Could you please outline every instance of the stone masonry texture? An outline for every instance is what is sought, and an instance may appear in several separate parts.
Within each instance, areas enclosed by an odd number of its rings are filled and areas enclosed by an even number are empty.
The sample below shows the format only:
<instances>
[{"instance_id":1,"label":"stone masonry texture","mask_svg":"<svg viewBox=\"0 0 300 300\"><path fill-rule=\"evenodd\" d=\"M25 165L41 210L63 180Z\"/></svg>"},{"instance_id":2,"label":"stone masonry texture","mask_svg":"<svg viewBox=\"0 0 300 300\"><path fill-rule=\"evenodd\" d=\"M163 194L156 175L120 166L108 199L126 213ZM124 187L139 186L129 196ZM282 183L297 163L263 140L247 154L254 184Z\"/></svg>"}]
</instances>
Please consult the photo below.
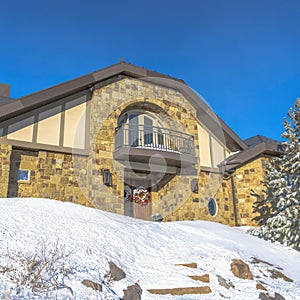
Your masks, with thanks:
<instances>
[{"instance_id":1,"label":"stone masonry texture","mask_svg":"<svg viewBox=\"0 0 300 300\"><path fill-rule=\"evenodd\" d=\"M105 85L99 86L93 91L92 99L88 101L88 107L90 112L88 137L89 141L88 155L76 155L60 153L52 151L38 151L36 156L21 154L20 169L31 170L30 182L18 182L18 197L40 197L68 201L117 213L124 214L124 177L125 169L124 165L113 158L115 134L119 117L126 111L134 109L148 110L164 122L165 127L176 129L194 136L195 150L199 155L199 145L196 112L195 108L178 91L136 79L118 77L110 80ZM199 219L213 221L231 225L235 224L231 179L223 179L221 174L200 170L199 158L193 175L164 175L164 184L152 190L152 214L158 213L164 217L164 221L191 220ZM237 199L238 221L240 225L254 225L251 219L253 218L252 205L255 200L249 193L252 188L262 194L262 182L264 174L261 157L243 166L233 174ZM13 147L0 144L0 197L7 197L9 181L10 159ZM212 196L217 204L217 213L214 217L209 214L207 204ZM112 175L112 186L104 186L102 176L104 170L109 170ZM191 188L192 179L198 181L198 193L192 193Z\"/></svg>"}]
</instances>

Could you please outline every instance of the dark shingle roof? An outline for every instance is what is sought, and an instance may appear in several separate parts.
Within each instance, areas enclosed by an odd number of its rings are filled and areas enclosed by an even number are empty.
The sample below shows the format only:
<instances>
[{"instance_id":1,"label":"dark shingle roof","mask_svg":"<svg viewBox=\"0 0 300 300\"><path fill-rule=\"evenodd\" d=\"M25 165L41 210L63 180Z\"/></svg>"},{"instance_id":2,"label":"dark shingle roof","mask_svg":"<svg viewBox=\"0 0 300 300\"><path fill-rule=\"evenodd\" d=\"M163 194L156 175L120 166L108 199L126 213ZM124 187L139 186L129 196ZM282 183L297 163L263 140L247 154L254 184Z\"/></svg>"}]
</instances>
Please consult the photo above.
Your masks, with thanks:
<instances>
[{"instance_id":1,"label":"dark shingle roof","mask_svg":"<svg viewBox=\"0 0 300 300\"><path fill-rule=\"evenodd\" d=\"M230 174L234 172L234 170L245 164L250 161L258 157L266 155L269 156L278 156L282 155L283 151L281 143L279 141L260 135L255 136L245 140L244 141L248 148L243 151L240 151L232 155L219 165L224 168L225 173Z\"/></svg>"},{"instance_id":2,"label":"dark shingle roof","mask_svg":"<svg viewBox=\"0 0 300 300\"><path fill-rule=\"evenodd\" d=\"M14 99L6 97L0 96L0 106L5 105L14 101Z\"/></svg>"},{"instance_id":3,"label":"dark shingle roof","mask_svg":"<svg viewBox=\"0 0 300 300\"><path fill-rule=\"evenodd\" d=\"M278 145L281 143L277 140L275 140L261 135L257 135L252 137L251 137L245 140L244 141L247 146L252 147L257 145L261 143L265 143L274 145Z\"/></svg>"}]
</instances>

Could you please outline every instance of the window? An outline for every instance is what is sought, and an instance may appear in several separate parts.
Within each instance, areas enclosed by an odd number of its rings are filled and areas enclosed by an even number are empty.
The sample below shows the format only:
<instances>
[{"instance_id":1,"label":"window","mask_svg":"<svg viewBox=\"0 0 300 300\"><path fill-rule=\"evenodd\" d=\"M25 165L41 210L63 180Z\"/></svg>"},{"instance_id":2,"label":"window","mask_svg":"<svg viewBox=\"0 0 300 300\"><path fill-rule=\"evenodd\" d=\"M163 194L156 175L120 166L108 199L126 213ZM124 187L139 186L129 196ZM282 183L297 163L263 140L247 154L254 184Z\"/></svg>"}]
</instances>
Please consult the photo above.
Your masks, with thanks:
<instances>
[{"instance_id":1,"label":"window","mask_svg":"<svg viewBox=\"0 0 300 300\"><path fill-rule=\"evenodd\" d=\"M29 182L30 180L30 171L28 170L18 170L18 181L22 181Z\"/></svg>"},{"instance_id":2,"label":"window","mask_svg":"<svg viewBox=\"0 0 300 300\"><path fill-rule=\"evenodd\" d=\"M159 145L161 146L165 144L164 143L163 133L161 128L163 127L161 123L154 115L140 111L131 111L120 116L118 123L118 129L122 129L120 133L119 140L122 141L132 147L141 147L139 146L151 147Z\"/></svg>"},{"instance_id":3,"label":"window","mask_svg":"<svg viewBox=\"0 0 300 300\"><path fill-rule=\"evenodd\" d=\"M212 198L210 198L208 202L208 210L210 215L214 217L215 216L217 215L217 205L216 201Z\"/></svg>"}]
</instances>

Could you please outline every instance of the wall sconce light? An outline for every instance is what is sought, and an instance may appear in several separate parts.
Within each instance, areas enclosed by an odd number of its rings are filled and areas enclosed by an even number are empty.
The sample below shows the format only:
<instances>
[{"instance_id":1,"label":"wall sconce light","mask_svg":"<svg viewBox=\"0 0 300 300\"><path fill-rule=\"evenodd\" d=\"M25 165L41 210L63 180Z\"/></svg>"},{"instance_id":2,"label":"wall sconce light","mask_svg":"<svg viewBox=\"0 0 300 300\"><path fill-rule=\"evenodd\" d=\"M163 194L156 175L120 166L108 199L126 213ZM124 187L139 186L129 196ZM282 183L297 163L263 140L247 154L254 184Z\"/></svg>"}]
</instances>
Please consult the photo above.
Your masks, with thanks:
<instances>
[{"instance_id":1,"label":"wall sconce light","mask_svg":"<svg viewBox=\"0 0 300 300\"><path fill-rule=\"evenodd\" d=\"M192 179L191 184L191 191L196 194L198 194L198 179L196 178L194 179Z\"/></svg>"},{"instance_id":2,"label":"wall sconce light","mask_svg":"<svg viewBox=\"0 0 300 300\"><path fill-rule=\"evenodd\" d=\"M112 186L112 175L109 169L104 169L103 171L102 169L103 181L104 185L108 186Z\"/></svg>"}]
</instances>

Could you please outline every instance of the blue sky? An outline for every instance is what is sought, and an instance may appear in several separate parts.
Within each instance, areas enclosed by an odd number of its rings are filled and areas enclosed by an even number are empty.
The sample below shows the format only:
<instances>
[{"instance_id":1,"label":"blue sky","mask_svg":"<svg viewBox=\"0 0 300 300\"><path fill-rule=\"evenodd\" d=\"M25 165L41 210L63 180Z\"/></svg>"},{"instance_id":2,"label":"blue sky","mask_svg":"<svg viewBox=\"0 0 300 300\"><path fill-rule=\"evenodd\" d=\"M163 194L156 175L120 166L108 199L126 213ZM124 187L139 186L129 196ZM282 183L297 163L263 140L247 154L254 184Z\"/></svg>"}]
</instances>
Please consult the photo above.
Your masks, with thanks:
<instances>
[{"instance_id":1,"label":"blue sky","mask_svg":"<svg viewBox=\"0 0 300 300\"><path fill-rule=\"evenodd\" d=\"M300 95L300 2L296 0L172 0L161 0L143 1L127 0L103 1L99 0L71 1L10 0L0 2L0 82L11 84L11 97L19 97L116 63L122 60L182 79L205 98L219 116L243 139L258 134L278 139L283 130L282 121L287 111Z\"/></svg>"}]
</instances>

